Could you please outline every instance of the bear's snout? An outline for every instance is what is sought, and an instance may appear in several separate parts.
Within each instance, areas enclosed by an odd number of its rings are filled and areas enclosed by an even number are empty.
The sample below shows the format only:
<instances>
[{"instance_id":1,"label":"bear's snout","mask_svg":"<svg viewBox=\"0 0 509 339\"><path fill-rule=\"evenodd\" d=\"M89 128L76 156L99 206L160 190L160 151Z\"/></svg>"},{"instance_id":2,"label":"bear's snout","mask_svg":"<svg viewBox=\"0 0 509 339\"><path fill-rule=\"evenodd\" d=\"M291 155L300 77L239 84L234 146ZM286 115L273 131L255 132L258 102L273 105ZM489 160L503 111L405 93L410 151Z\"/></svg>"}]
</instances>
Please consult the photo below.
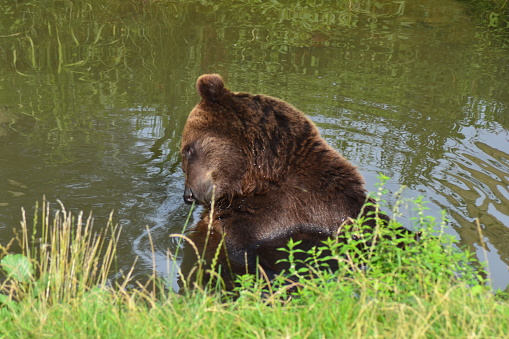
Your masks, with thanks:
<instances>
[{"instance_id":1,"label":"bear's snout","mask_svg":"<svg viewBox=\"0 0 509 339\"><path fill-rule=\"evenodd\" d=\"M184 196L183 196L185 203L190 204L196 201L196 199L191 189L192 188L186 187L184 192Z\"/></svg>"}]
</instances>

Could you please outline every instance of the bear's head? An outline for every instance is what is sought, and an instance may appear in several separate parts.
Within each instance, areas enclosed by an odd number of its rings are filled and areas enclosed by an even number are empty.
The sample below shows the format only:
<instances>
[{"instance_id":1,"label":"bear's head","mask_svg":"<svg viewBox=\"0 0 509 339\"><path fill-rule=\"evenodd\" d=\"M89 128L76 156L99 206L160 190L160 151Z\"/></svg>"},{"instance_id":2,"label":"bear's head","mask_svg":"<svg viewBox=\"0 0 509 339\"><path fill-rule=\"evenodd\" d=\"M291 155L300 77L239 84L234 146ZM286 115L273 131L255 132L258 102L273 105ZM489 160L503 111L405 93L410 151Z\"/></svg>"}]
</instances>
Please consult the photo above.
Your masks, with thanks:
<instances>
[{"instance_id":1,"label":"bear's head","mask_svg":"<svg viewBox=\"0 0 509 339\"><path fill-rule=\"evenodd\" d=\"M196 84L201 100L190 113L184 128L181 147L182 167L186 177L184 198L187 203L195 202L209 206L213 200L227 199L231 201L235 197L240 197L266 191L270 185L278 185L283 181L288 172L299 170L293 160L302 158L302 154L298 154L303 144L310 140L315 140L319 133L310 120L288 103L268 96L245 93L235 93L225 88L223 80L220 75L210 74L199 77ZM306 145L308 152L315 145Z\"/></svg>"}]
</instances>

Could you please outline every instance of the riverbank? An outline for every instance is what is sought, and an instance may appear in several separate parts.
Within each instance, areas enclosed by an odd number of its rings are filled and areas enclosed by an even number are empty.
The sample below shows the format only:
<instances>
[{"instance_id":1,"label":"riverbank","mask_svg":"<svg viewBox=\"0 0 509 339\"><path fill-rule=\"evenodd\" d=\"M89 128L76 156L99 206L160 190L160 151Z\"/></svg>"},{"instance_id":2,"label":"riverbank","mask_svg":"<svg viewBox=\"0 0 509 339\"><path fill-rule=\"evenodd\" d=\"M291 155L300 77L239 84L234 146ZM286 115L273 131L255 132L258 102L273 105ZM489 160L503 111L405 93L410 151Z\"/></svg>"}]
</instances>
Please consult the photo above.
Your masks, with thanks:
<instances>
[{"instance_id":1,"label":"riverbank","mask_svg":"<svg viewBox=\"0 0 509 339\"><path fill-rule=\"evenodd\" d=\"M31 232L25 217L19 239L23 254L9 253L14 242L4 247L0 263L5 274L0 290L0 337L5 338L46 337L167 338L265 338L270 337L313 338L354 338L377 337L405 338L444 337L504 337L508 331L509 304L506 293L491 290L482 270L469 253L455 249L454 239L443 232L447 220L437 221L425 214L425 205L420 198L412 201L416 213L415 230L422 232L418 241L412 237L406 239L406 249L397 248L390 240L380 240L375 244L372 239L362 237L344 244L331 241L326 246L332 253L326 260L338 262L339 270L332 272L323 268L324 262L318 254L302 268L291 271L292 280L281 278L269 284L262 277L246 276L239 277L239 287L232 296L212 287L189 289L180 294L169 291L161 278L152 275L145 284L131 280L128 272L114 274L115 282L111 279L111 272L115 273L116 240L120 230L110 222L101 235L93 230L90 217L74 216L62 207L54 214L45 202L32 222L39 233ZM363 253L356 251L359 245L371 246Z\"/></svg>"},{"instance_id":2,"label":"riverbank","mask_svg":"<svg viewBox=\"0 0 509 339\"><path fill-rule=\"evenodd\" d=\"M488 338L503 338L508 332L509 303L499 300L483 288L473 289L460 284L452 284L445 290L438 288L424 296L410 296L404 301L385 297L374 298L368 293L353 294L342 285L331 282L324 288L313 290L307 297L285 302L261 299L248 290L243 297L234 302L222 302L218 295L197 292L187 296L169 294L157 300L144 293L126 294L116 293L100 288L94 289L82 297L68 302L49 305L35 299L22 301L17 308L9 311L3 306L0 333L3 338L51 337L80 338L90 337L103 338L225 338L364 338L368 337L413 338L437 337Z\"/></svg>"}]
</instances>

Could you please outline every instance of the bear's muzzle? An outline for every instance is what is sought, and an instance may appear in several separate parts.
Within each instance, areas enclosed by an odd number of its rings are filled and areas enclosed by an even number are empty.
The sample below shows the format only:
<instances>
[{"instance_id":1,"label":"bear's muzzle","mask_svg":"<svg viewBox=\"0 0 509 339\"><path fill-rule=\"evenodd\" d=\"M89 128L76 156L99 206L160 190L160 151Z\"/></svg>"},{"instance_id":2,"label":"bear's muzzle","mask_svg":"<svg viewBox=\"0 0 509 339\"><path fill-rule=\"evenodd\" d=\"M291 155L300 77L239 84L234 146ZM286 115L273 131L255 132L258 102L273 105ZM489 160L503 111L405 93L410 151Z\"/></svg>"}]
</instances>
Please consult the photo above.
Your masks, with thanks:
<instances>
[{"instance_id":1,"label":"bear's muzzle","mask_svg":"<svg viewBox=\"0 0 509 339\"><path fill-rule=\"evenodd\" d=\"M184 193L183 197L186 204L191 204L194 202L196 202L196 199L192 191L189 187L186 187Z\"/></svg>"}]
</instances>

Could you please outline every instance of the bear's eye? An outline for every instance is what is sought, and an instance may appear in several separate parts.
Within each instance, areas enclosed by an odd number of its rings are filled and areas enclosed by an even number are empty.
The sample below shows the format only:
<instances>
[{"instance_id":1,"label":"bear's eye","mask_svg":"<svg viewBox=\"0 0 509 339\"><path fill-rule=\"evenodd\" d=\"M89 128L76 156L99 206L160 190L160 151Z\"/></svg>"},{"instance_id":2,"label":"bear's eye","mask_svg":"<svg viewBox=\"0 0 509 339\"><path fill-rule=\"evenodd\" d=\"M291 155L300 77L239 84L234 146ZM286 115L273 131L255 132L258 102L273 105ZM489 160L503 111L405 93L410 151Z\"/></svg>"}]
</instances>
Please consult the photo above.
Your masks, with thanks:
<instances>
[{"instance_id":1,"label":"bear's eye","mask_svg":"<svg viewBox=\"0 0 509 339\"><path fill-rule=\"evenodd\" d=\"M188 158L192 157L195 153L195 149L191 146L188 146L185 150L185 156Z\"/></svg>"}]
</instances>

